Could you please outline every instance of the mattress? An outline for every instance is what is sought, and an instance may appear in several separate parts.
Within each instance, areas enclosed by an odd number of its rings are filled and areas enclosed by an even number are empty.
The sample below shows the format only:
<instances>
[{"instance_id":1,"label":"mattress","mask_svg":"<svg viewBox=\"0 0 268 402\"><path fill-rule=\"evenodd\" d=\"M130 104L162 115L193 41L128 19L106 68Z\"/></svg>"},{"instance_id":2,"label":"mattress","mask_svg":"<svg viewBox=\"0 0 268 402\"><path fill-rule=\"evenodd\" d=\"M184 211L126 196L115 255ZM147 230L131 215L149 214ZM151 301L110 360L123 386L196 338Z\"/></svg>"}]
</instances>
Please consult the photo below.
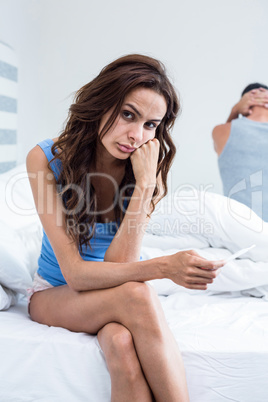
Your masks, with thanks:
<instances>
[{"instance_id":1,"label":"mattress","mask_svg":"<svg viewBox=\"0 0 268 402\"><path fill-rule=\"evenodd\" d=\"M177 292L168 296L159 296L165 315L182 353L191 402L225 402L229 401L250 402L262 402L268 400L268 303L261 298L251 297L237 297L233 294L208 295L196 294L189 292ZM106 402L110 400L110 379L103 355L96 337L83 333L74 333L63 328L50 327L33 322L28 315L26 299L22 297L18 304L5 311L0 312L0 400L4 402L54 401L79 402L91 401Z\"/></svg>"}]
</instances>

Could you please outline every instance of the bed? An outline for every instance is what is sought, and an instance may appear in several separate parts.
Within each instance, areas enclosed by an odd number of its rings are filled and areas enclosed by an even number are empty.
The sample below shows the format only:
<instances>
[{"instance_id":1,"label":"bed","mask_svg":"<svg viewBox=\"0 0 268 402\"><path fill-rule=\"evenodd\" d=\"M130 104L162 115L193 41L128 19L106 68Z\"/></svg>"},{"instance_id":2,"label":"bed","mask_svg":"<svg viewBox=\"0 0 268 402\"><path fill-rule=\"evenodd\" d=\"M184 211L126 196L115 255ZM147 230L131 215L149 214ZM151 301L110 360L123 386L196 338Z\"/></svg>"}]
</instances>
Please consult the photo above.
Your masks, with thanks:
<instances>
[{"instance_id":1,"label":"bed","mask_svg":"<svg viewBox=\"0 0 268 402\"><path fill-rule=\"evenodd\" d=\"M154 287L158 294L169 325L182 352L191 402L264 402L268 397L268 225L243 205L216 194L193 191L175 193L161 202L154 213L144 238L142 253L144 259L170 254L184 249L193 249L208 259L225 259L238 250L256 244L254 248L240 258L225 265L218 276L206 291L196 291L183 288L167 279L150 281L149 285ZM91 401L106 402L110 400L110 379L103 355L96 337L83 333L75 333L61 328L51 327L32 322L27 312L26 292L37 266L37 260L41 245L42 229L34 205L24 164L0 175L0 357L0 400L4 402L53 401Z\"/></svg>"}]
</instances>

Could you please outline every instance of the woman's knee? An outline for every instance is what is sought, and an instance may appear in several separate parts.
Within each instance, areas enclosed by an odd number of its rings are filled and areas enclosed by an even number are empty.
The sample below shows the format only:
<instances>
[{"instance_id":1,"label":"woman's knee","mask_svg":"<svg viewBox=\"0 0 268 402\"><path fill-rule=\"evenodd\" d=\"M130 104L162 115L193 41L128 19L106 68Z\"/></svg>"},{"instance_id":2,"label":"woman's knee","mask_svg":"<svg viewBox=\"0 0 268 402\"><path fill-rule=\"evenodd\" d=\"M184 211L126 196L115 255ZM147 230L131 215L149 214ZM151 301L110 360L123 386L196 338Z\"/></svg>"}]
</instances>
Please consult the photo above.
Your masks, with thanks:
<instances>
[{"instance_id":1,"label":"woman's knee","mask_svg":"<svg viewBox=\"0 0 268 402\"><path fill-rule=\"evenodd\" d=\"M153 305L158 302L158 298L156 293L154 289L149 285L144 282L128 282L120 286L123 296L125 303L130 303L131 306L133 303L143 305L141 306L148 305L153 304Z\"/></svg>"},{"instance_id":2,"label":"woman's knee","mask_svg":"<svg viewBox=\"0 0 268 402\"><path fill-rule=\"evenodd\" d=\"M153 288L145 283L141 282L129 282L120 286L122 286L123 298L125 307L125 319L124 324L128 328L130 328L132 332L141 328L145 331L152 333L156 336L162 337L162 328L165 318L158 296Z\"/></svg>"},{"instance_id":3,"label":"woman's knee","mask_svg":"<svg viewBox=\"0 0 268 402\"><path fill-rule=\"evenodd\" d=\"M105 325L98 333L98 337L100 344L104 346L110 353L114 353L119 354L124 352L133 347L133 342L131 334L129 330L119 323L112 322Z\"/></svg>"},{"instance_id":4,"label":"woman's knee","mask_svg":"<svg viewBox=\"0 0 268 402\"><path fill-rule=\"evenodd\" d=\"M151 315L157 314L161 311L161 306L157 295L154 289L150 286L143 282L128 282L122 285L121 284L122 299L126 307L129 317L140 319L144 318L147 314Z\"/></svg>"},{"instance_id":5,"label":"woman's knee","mask_svg":"<svg viewBox=\"0 0 268 402\"><path fill-rule=\"evenodd\" d=\"M137 375L139 375L141 370L135 349L132 336L129 330L122 325L115 323L109 323L99 331L98 338L106 359L109 370L111 374L120 375L132 379L136 378Z\"/></svg>"}]
</instances>

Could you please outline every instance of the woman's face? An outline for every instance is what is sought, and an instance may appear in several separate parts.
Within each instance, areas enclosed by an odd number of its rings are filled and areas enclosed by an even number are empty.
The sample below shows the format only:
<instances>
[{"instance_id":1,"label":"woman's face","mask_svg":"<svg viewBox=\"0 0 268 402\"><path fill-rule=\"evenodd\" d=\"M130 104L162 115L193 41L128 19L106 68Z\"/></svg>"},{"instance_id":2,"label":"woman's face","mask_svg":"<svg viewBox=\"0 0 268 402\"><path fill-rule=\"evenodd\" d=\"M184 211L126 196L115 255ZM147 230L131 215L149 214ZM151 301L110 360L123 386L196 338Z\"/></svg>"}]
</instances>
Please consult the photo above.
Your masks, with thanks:
<instances>
[{"instance_id":1,"label":"woman's face","mask_svg":"<svg viewBox=\"0 0 268 402\"><path fill-rule=\"evenodd\" d=\"M125 160L138 148L148 141L154 138L158 126L165 115L167 108L166 101L164 97L151 89L143 88L137 88L128 94L125 99L121 110L115 122L111 128L104 136L101 141L103 147L99 148L101 158L108 161L113 162L114 159ZM100 125L100 132L111 115L112 111L110 111L103 116Z\"/></svg>"}]
</instances>

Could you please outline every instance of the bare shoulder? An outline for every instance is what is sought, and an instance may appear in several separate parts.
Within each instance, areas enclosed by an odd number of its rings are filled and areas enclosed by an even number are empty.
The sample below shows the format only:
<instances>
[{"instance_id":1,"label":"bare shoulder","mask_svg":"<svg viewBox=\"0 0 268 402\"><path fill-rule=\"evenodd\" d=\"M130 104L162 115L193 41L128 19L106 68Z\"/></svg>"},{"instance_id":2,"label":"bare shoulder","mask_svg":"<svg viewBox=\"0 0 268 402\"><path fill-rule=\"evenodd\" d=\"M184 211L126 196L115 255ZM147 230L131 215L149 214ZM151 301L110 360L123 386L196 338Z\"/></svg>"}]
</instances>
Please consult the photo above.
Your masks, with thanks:
<instances>
[{"instance_id":1,"label":"bare shoulder","mask_svg":"<svg viewBox=\"0 0 268 402\"><path fill-rule=\"evenodd\" d=\"M224 123L226 124L219 125L214 128L212 134L213 139L214 143L214 148L219 157L220 153L221 154L228 140L230 133L231 127L231 123Z\"/></svg>"},{"instance_id":2,"label":"bare shoulder","mask_svg":"<svg viewBox=\"0 0 268 402\"><path fill-rule=\"evenodd\" d=\"M48 168L48 162L46 156L41 148L37 145L36 145L29 151L26 158L26 162L27 170L29 171L44 169Z\"/></svg>"},{"instance_id":3,"label":"bare shoulder","mask_svg":"<svg viewBox=\"0 0 268 402\"><path fill-rule=\"evenodd\" d=\"M44 152L39 145L36 145L29 151L26 157L26 162L27 170L41 170L39 169L45 170L49 170L48 167L48 161L46 156ZM58 138L54 138L52 139L54 143L58 140Z\"/></svg>"},{"instance_id":4,"label":"bare shoulder","mask_svg":"<svg viewBox=\"0 0 268 402\"><path fill-rule=\"evenodd\" d=\"M223 124L215 126L212 132L212 135L214 139L218 138L220 136L227 135L227 134L229 135L231 127L231 123L226 123L224 124Z\"/></svg>"}]
</instances>

